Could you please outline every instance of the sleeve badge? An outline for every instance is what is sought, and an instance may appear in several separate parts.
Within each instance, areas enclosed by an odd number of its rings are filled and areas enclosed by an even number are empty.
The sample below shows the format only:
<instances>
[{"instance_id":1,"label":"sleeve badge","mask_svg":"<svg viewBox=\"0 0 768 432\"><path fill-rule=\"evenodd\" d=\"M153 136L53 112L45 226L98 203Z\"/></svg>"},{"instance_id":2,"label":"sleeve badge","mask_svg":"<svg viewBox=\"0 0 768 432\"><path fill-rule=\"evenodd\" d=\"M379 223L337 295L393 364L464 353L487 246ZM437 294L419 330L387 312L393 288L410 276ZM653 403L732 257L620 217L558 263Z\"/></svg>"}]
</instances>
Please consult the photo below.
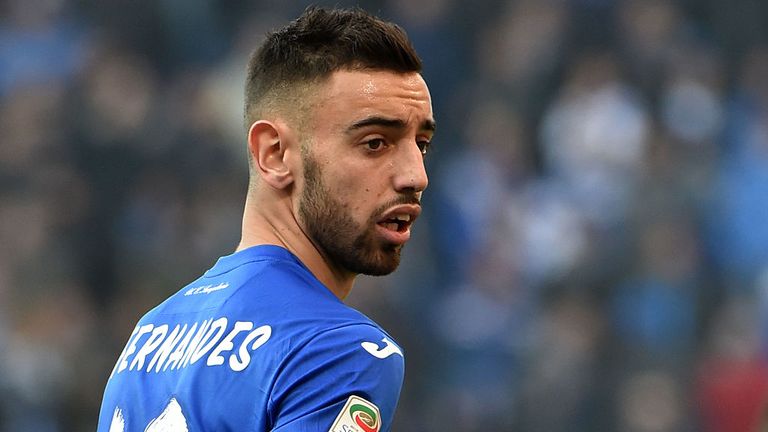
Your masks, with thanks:
<instances>
[{"instance_id":1,"label":"sleeve badge","mask_svg":"<svg viewBox=\"0 0 768 432\"><path fill-rule=\"evenodd\" d=\"M379 409L376 405L359 396L351 395L329 430L329 432L378 432L381 428L381 417Z\"/></svg>"}]
</instances>

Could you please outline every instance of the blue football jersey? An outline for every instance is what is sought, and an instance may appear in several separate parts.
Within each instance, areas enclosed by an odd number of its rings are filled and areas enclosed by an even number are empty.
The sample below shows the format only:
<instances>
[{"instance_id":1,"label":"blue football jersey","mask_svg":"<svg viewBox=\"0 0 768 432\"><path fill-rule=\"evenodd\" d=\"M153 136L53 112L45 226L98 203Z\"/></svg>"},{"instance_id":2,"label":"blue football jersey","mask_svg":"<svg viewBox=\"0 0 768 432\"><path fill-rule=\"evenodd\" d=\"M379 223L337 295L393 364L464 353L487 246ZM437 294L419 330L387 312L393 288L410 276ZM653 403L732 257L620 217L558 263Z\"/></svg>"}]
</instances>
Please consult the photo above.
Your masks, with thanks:
<instances>
[{"instance_id":1,"label":"blue football jersey","mask_svg":"<svg viewBox=\"0 0 768 432\"><path fill-rule=\"evenodd\" d=\"M243 431L372 432L389 430L402 384L404 369L403 353L390 336L363 314L345 305L317 280L305 266L285 248L263 244L220 258L212 269L149 312L139 321L117 361L107 383L99 418L98 432L143 431Z\"/></svg>"}]
</instances>

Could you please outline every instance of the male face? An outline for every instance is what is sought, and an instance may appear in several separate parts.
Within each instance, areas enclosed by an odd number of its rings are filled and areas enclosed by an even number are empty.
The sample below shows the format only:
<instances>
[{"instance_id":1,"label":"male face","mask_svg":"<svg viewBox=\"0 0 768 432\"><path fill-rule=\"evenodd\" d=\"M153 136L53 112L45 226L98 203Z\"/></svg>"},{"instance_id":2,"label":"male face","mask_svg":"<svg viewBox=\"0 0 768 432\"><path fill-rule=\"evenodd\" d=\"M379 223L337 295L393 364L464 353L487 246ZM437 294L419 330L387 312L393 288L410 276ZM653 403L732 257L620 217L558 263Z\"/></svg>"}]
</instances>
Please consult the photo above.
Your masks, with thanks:
<instances>
[{"instance_id":1,"label":"male face","mask_svg":"<svg viewBox=\"0 0 768 432\"><path fill-rule=\"evenodd\" d=\"M429 92L419 73L396 73L384 71L336 71L319 91L312 112L310 139L302 155L303 178L299 185L299 220L304 230L327 261L335 270L373 275L383 275L394 271L399 264L401 247L410 239L410 227L420 212L420 197L428 182L422 157L435 129Z\"/></svg>"}]
</instances>

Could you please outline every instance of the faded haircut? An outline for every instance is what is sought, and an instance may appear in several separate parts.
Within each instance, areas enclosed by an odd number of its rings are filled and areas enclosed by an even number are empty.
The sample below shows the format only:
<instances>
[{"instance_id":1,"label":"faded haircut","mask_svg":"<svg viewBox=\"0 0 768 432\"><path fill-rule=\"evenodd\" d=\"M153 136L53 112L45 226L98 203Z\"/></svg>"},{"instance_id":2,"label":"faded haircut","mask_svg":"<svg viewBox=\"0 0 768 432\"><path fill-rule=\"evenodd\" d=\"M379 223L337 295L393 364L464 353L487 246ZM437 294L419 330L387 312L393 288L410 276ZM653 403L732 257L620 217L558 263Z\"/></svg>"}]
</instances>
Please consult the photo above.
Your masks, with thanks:
<instances>
[{"instance_id":1,"label":"faded haircut","mask_svg":"<svg viewBox=\"0 0 768 432\"><path fill-rule=\"evenodd\" d=\"M283 28L268 34L265 41L254 53L249 62L245 87L244 123L247 131L253 122L275 111L292 110L281 114L294 116L293 121L302 116L306 100L315 85L323 82L334 72L340 70L382 70L403 73L422 71L422 63L403 29L396 24L382 20L360 9L329 9L311 6L299 17Z\"/></svg>"}]
</instances>

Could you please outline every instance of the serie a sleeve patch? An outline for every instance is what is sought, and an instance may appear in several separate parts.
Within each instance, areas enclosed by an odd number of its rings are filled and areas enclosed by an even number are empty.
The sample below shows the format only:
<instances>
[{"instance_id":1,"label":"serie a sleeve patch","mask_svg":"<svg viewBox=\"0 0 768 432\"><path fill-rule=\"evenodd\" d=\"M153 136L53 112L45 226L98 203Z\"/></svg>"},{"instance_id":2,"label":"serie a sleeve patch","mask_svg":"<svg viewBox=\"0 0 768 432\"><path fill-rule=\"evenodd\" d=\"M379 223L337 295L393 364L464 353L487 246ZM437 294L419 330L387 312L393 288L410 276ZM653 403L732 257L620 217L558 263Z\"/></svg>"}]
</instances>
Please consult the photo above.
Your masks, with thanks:
<instances>
[{"instance_id":1,"label":"serie a sleeve patch","mask_svg":"<svg viewBox=\"0 0 768 432\"><path fill-rule=\"evenodd\" d=\"M359 396L351 395L329 430L329 432L378 432L381 428L381 417L379 409L376 405Z\"/></svg>"}]
</instances>

